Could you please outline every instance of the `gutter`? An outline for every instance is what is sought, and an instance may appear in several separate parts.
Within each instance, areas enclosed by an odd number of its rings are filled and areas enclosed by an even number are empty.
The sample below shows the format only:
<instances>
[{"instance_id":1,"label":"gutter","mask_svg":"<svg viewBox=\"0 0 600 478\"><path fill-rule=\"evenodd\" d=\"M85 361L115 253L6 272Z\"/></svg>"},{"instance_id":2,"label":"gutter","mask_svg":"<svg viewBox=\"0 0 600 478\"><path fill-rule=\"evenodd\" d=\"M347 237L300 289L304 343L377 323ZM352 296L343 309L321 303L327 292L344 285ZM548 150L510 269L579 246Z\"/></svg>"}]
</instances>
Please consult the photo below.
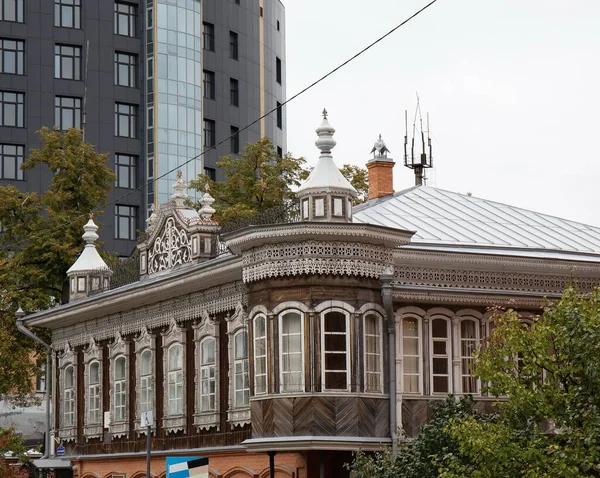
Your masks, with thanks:
<instances>
[{"instance_id":1,"label":"gutter","mask_svg":"<svg viewBox=\"0 0 600 478\"><path fill-rule=\"evenodd\" d=\"M50 427L51 423L50 416L50 383L51 374L50 370L51 358L51 346L24 326L23 322L25 317L25 313L20 306L19 307L15 314L16 318L16 325L19 331L31 339L41 344L46 350L45 380L46 418L46 430L44 444L45 449L44 454L41 459L49 458L51 441L50 436Z\"/></svg>"},{"instance_id":2,"label":"gutter","mask_svg":"<svg viewBox=\"0 0 600 478\"><path fill-rule=\"evenodd\" d=\"M392 264L385 267L380 276L381 284L381 293L384 307L386 314L386 319L388 334L388 352L389 374L389 419L390 435L392 442L392 452L395 456L397 452L397 423L396 392L396 359L395 320L393 307L392 286L391 284L394 277L394 270Z\"/></svg>"}]
</instances>

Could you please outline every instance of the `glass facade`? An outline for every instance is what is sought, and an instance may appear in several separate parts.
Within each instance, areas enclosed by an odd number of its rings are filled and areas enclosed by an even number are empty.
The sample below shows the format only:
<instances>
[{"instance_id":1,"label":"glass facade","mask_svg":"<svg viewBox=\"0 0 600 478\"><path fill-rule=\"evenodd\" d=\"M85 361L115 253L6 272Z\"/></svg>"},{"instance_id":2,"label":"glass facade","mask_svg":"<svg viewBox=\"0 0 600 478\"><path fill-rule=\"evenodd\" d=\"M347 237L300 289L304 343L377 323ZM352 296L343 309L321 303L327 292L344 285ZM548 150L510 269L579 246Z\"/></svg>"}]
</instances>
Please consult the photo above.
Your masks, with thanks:
<instances>
[{"instance_id":1,"label":"glass facade","mask_svg":"<svg viewBox=\"0 0 600 478\"><path fill-rule=\"evenodd\" d=\"M148 121L148 142L147 149L149 162L153 162L153 168L148 168L148 180L152 179L152 174L158 177L171 170L176 170L155 182L158 203L161 204L169 200L173 192L172 186L176 180L177 169L181 169L187 182L203 172L201 157L184 166L181 165L202 151L202 84L203 80L202 57L202 25L201 4L199 0L155 0L148 2L147 47L153 70L148 72L148 105L147 115L156 114L156 121ZM154 203L154 189L148 188L148 205Z\"/></svg>"}]
</instances>

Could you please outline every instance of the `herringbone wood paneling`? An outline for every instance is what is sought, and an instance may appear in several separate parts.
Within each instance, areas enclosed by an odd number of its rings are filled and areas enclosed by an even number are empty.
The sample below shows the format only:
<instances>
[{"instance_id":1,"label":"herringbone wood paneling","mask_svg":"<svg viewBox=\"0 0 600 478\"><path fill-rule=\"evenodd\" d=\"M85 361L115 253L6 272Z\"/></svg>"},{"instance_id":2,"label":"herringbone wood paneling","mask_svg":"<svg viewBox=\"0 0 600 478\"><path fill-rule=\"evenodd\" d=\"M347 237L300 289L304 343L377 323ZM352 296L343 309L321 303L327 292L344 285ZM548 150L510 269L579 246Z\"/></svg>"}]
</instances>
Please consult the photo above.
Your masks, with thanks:
<instances>
[{"instance_id":1,"label":"herringbone wood paneling","mask_svg":"<svg viewBox=\"0 0 600 478\"><path fill-rule=\"evenodd\" d=\"M294 436L293 415L293 398L280 398L272 401L273 407L273 436Z\"/></svg>"}]
</instances>

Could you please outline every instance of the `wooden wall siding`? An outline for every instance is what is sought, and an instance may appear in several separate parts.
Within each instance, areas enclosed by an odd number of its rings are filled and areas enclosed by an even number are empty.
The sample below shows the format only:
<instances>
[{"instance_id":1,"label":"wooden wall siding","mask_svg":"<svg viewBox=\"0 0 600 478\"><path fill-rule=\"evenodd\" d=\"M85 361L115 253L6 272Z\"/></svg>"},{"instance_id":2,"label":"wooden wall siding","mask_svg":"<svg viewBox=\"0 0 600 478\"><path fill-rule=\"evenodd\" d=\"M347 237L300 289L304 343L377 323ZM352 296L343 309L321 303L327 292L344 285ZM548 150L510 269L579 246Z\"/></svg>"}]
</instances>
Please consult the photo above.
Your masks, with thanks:
<instances>
[{"instance_id":1,"label":"wooden wall siding","mask_svg":"<svg viewBox=\"0 0 600 478\"><path fill-rule=\"evenodd\" d=\"M431 416L432 407L440 401L433 401L426 399L415 400L403 399L402 404L402 428L408 438L416 437L419 434L421 426L428 422Z\"/></svg>"},{"instance_id":2,"label":"wooden wall siding","mask_svg":"<svg viewBox=\"0 0 600 478\"><path fill-rule=\"evenodd\" d=\"M389 407L387 397L377 398L368 397L334 396L314 396L310 397L285 397L251 401L252 425L252 438L283 436L351 436L384 437L389 436Z\"/></svg>"}]
</instances>

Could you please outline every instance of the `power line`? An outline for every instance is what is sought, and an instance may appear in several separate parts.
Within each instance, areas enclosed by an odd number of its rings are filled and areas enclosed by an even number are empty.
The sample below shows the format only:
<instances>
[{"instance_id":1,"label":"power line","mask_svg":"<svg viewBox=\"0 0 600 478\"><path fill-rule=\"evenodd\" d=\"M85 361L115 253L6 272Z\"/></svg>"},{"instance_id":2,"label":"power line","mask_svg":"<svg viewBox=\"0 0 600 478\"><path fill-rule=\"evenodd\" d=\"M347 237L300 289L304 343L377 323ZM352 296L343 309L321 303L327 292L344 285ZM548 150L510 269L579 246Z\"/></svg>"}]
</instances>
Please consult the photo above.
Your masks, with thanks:
<instances>
[{"instance_id":1,"label":"power line","mask_svg":"<svg viewBox=\"0 0 600 478\"><path fill-rule=\"evenodd\" d=\"M297 98L323 81L357 58L382 41L437 2L439 0L433 0L417 11L383 35L342 63L285 101L279 106L272 109L236 132L219 142L168 171L121 196L112 201L106 203L101 207L96 208L93 212L105 210L110 206L117 204L122 200L170 174L175 172L187 164L200 158L209 151L214 150L221 145L227 142L234 136L248 129L270 115ZM88 217L88 214L83 214L70 221L65 222L64 227L81 219ZM27 241L24 240L3 249L18 247ZM37 237L34 233L33 237Z\"/></svg>"}]
</instances>

